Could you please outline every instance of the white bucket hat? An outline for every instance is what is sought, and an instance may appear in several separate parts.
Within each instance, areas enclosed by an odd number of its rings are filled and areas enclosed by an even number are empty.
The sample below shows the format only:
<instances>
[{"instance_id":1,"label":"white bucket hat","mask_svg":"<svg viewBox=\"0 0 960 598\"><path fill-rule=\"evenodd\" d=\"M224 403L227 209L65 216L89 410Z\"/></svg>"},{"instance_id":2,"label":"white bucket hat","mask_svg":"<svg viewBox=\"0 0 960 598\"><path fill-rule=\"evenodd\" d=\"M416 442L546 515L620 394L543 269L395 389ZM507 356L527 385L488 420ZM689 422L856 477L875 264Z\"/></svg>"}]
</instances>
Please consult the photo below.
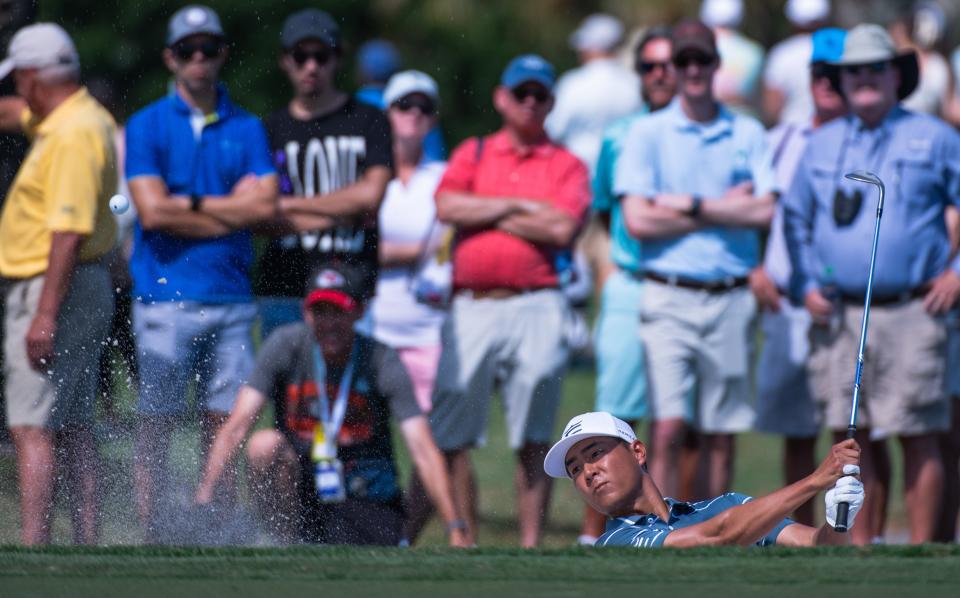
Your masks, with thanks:
<instances>
[{"instance_id":1,"label":"white bucket hat","mask_svg":"<svg viewBox=\"0 0 960 598\"><path fill-rule=\"evenodd\" d=\"M900 74L900 85L898 89L898 98L902 99L910 95L916 89L919 79L919 66L917 60L916 53L912 51L898 52L890 35L883 27L875 24L863 24L855 27L849 31L845 39L843 55L833 64L840 67L873 63L887 61L892 61L899 70Z\"/></svg>"}]
</instances>

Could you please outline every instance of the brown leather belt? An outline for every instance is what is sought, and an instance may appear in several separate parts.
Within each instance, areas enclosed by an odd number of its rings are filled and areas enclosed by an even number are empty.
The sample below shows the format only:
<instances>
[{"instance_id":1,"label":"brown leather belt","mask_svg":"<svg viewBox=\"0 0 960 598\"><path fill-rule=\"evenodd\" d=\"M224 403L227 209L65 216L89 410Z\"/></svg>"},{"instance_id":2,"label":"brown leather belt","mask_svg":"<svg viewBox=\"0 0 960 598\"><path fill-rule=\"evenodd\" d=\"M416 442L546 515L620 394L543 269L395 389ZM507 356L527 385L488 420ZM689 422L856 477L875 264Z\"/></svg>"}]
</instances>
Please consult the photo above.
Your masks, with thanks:
<instances>
[{"instance_id":1,"label":"brown leather belt","mask_svg":"<svg viewBox=\"0 0 960 598\"><path fill-rule=\"evenodd\" d=\"M473 299L504 299L541 290L541 288L530 288L526 289L510 288L494 288L490 289L459 289L456 294L462 294L470 297Z\"/></svg>"},{"instance_id":2,"label":"brown leather belt","mask_svg":"<svg viewBox=\"0 0 960 598\"><path fill-rule=\"evenodd\" d=\"M701 281L683 277L662 275L654 272L647 271L642 274L647 279L671 286L681 288L705 291L709 293L721 293L745 286L749 283L747 277L730 277L715 281Z\"/></svg>"},{"instance_id":3,"label":"brown leather belt","mask_svg":"<svg viewBox=\"0 0 960 598\"><path fill-rule=\"evenodd\" d=\"M871 295L871 306L886 306L904 303L913 299L924 297L930 289L929 285L924 285L900 293L885 295ZM864 301L864 295L860 295L847 293L841 293L841 299L845 304L856 305L863 305Z\"/></svg>"}]
</instances>

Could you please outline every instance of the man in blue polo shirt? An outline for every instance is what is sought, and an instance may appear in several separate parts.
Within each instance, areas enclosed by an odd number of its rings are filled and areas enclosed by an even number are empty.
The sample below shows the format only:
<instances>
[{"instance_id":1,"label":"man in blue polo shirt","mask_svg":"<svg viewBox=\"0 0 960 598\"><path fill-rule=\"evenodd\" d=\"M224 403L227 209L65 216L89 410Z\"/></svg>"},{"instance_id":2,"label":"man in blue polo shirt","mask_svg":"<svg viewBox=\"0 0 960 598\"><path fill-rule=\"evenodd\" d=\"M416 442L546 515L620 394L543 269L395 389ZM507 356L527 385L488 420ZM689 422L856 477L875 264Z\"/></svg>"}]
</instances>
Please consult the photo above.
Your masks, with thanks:
<instances>
[{"instance_id":1,"label":"man in blue polo shirt","mask_svg":"<svg viewBox=\"0 0 960 598\"><path fill-rule=\"evenodd\" d=\"M646 356L651 418L656 422L653 439L654 479L669 488L675 488L679 447L689 421L702 433L703 447L709 464L708 495L719 495L728 489L732 471L734 434L751 428L753 421L749 370L757 303L748 286L748 276L759 260L759 228L768 227L774 211L773 177L765 156L765 131L757 120L733 113L715 100L711 87L720 62L713 32L699 21L685 21L672 28L672 61L677 73L678 97L667 107L632 124L615 171L614 192L620 196L627 230L642 241L642 267L645 280L640 312L640 332ZM692 410L689 406L691 394L695 399Z\"/></svg>"},{"instance_id":2,"label":"man in blue polo shirt","mask_svg":"<svg viewBox=\"0 0 960 598\"><path fill-rule=\"evenodd\" d=\"M708 500L688 504L663 496L647 469L647 448L636 437L627 423L605 412L593 412L575 416L566 426L560 440L551 448L544 462L545 473L556 478L570 478L589 506L610 517L606 531L594 545L602 546L669 547L681 548L718 545L807 546L848 543L848 535L833 530L838 504L845 501L849 506L848 525L853 526L864 499L863 484L857 479L860 450L854 439L835 444L820 466L804 479L757 499L737 493L725 493ZM827 524L818 528L796 523L786 518L788 514L824 489Z\"/></svg>"},{"instance_id":3,"label":"man in blue polo shirt","mask_svg":"<svg viewBox=\"0 0 960 598\"><path fill-rule=\"evenodd\" d=\"M253 257L250 227L275 217L277 184L265 133L259 120L233 104L217 78L228 53L219 17L208 7L188 6L177 12L170 21L163 61L176 80L172 93L134 114L126 127L126 174L138 215L130 269L134 282L134 323L140 363L140 428L136 445L135 478L139 511L149 540L157 537L156 512L161 495L171 433L177 417L185 413L188 384L195 381L197 401L203 414L201 452L205 454L209 442L230 411L237 392L253 365L251 326L256 315L248 273Z\"/></svg>"},{"instance_id":4,"label":"man in blue polo shirt","mask_svg":"<svg viewBox=\"0 0 960 598\"><path fill-rule=\"evenodd\" d=\"M866 23L848 31L835 79L852 112L819 128L812 134L784 202L785 232L794 275L792 283L813 321L808 372L812 394L827 427L840 437L847 427L875 221L876 190L843 177L852 170L870 170L886 183L886 198L876 262L858 425L861 441L896 436L903 450L904 489L912 543L931 542L940 507L944 471L936 435L949 429L950 407L945 387L947 331L944 316L960 300L960 258L952 254L945 213L948 206L960 206L960 135L941 120L906 110L899 103L917 87L919 70L915 52L900 53L884 28ZM874 474L876 456L866 449L862 465L868 488ZM870 541L869 535L853 540Z\"/></svg>"}]
</instances>

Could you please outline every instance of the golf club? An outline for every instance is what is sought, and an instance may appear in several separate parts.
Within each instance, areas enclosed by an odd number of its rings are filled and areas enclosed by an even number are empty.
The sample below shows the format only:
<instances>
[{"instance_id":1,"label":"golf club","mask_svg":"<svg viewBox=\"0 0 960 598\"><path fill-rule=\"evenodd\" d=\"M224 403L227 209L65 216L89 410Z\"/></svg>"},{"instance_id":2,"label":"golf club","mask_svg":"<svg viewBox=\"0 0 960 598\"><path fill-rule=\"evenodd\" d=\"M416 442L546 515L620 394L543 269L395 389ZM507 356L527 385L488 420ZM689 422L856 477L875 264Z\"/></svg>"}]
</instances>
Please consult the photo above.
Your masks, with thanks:
<instances>
[{"instance_id":1,"label":"golf club","mask_svg":"<svg viewBox=\"0 0 960 598\"><path fill-rule=\"evenodd\" d=\"M852 400L851 413L846 436L849 440L854 437L856 432L856 421L860 398L861 380L863 366L871 299L872 294L881 219L884 201L885 186L878 176L868 171L854 171L844 175L848 179L873 185L878 188L879 196L867 284L864 302L864 306ZM847 526L849 503L839 503L834 529L838 532L847 532Z\"/></svg>"}]
</instances>

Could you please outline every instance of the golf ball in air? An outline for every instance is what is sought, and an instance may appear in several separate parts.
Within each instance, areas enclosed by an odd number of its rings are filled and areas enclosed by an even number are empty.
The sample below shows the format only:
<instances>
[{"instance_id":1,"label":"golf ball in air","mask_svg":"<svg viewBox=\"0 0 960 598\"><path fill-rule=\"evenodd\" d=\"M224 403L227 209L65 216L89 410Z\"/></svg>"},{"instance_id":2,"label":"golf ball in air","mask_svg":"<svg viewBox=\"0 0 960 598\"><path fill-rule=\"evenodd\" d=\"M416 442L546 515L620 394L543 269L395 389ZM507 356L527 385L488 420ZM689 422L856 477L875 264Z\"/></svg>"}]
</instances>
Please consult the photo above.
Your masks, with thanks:
<instances>
[{"instance_id":1,"label":"golf ball in air","mask_svg":"<svg viewBox=\"0 0 960 598\"><path fill-rule=\"evenodd\" d=\"M129 209L130 205L129 199L123 195L117 194L109 199L109 207L114 214L123 214Z\"/></svg>"}]
</instances>

